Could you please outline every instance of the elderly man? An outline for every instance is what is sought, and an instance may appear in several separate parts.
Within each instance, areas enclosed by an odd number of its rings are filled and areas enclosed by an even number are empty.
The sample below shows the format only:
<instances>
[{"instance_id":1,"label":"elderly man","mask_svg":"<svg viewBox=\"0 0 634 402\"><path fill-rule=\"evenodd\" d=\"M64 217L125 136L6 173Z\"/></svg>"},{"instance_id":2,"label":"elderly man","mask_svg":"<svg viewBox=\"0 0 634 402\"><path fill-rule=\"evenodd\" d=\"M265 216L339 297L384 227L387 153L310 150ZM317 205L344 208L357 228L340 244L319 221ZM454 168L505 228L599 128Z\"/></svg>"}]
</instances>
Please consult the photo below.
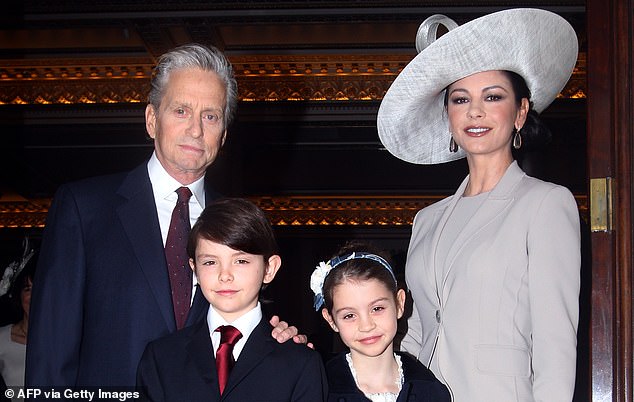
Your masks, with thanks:
<instances>
[{"instance_id":1,"label":"elderly man","mask_svg":"<svg viewBox=\"0 0 634 402\"><path fill-rule=\"evenodd\" d=\"M193 323L204 316L208 305L197 288L187 263L185 247L189 228L209 201L218 196L204 182L205 170L212 164L224 142L237 104L237 87L231 65L222 53L214 48L193 44L179 47L160 57L154 72L145 116L147 132L154 142L154 151L149 161L127 173L89 179L64 185L58 189L48 216L33 293L30 328L27 350L26 382L31 387L96 386L134 386L137 366L147 342ZM281 323L272 334L285 340L294 330Z\"/></svg>"}]
</instances>

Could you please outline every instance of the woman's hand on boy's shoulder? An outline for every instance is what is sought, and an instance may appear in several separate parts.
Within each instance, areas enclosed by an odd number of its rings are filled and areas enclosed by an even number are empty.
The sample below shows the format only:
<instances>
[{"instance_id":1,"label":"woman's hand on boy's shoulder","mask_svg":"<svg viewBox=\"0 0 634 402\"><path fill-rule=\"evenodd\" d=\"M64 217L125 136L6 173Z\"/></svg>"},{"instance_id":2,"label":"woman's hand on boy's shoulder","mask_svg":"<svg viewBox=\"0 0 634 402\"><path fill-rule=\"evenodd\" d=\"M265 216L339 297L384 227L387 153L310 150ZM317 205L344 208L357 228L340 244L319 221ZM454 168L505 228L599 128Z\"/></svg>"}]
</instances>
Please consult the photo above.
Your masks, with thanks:
<instances>
[{"instance_id":1,"label":"woman's hand on boy's shoulder","mask_svg":"<svg viewBox=\"0 0 634 402\"><path fill-rule=\"evenodd\" d=\"M272 331L271 336L276 339L280 343L284 343L292 338L295 343L305 344L312 349L314 349L314 345L307 340L307 336L302 334L298 334L298 329L293 326L289 326L287 322L283 321L275 314L270 320L270 324L274 327Z\"/></svg>"}]
</instances>

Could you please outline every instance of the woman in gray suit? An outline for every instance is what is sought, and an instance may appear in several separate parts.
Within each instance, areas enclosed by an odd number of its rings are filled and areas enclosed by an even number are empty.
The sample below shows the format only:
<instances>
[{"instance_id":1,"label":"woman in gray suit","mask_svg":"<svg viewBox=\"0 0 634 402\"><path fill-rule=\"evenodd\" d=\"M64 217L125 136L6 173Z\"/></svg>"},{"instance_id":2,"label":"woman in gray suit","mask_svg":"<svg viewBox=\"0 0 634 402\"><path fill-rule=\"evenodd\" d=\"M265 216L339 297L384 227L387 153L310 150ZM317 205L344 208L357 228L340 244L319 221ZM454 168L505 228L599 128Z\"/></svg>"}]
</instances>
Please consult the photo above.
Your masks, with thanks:
<instances>
[{"instance_id":1,"label":"woman in gray suit","mask_svg":"<svg viewBox=\"0 0 634 402\"><path fill-rule=\"evenodd\" d=\"M434 15L421 24L417 37L418 55L406 66L385 95L378 114L378 131L382 142L392 154L408 162L423 164L443 163L466 156L470 172L455 194L420 211L415 217L405 274L415 304L402 348L416 356L448 386L455 402L571 401L574 390L580 278L580 237L578 208L572 195L566 188L527 176L513 159L512 148L518 149L545 135L537 115L551 103L569 79L577 58L577 37L571 26L562 17L541 9L512 9L491 14L459 26L445 16ZM436 28L442 23L450 31L436 40Z\"/></svg>"}]
</instances>

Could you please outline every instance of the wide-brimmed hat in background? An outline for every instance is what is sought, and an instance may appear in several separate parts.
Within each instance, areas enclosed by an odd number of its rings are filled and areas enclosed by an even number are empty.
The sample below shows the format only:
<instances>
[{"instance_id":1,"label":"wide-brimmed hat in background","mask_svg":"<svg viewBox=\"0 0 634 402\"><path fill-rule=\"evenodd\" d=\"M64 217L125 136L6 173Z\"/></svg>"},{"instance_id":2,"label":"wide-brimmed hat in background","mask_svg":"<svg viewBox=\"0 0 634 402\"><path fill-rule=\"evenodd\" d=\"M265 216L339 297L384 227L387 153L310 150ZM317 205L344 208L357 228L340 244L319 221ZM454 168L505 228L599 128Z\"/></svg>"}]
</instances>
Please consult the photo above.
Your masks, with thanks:
<instances>
[{"instance_id":1,"label":"wide-brimmed hat in background","mask_svg":"<svg viewBox=\"0 0 634 402\"><path fill-rule=\"evenodd\" d=\"M441 15L431 16L422 23L418 31L416 42L419 53L400 73L388 90L382 101L378 112L377 125L380 140L389 152L405 161L418 164L436 164L459 159L465 156L463 151L449 152L450 132L444 104L444 91L451 83L478 72L497 70L508 70L518 74L524 78L531 93L534 108L538 113L544 110L557 96L569 80L577 60L578 42L574 29L563 17L545 10L524 8L504 10L481 17L459 26L449 18ZM437 29L442 23L449 31L436 40Z\"/></svg>"}]
</instances>

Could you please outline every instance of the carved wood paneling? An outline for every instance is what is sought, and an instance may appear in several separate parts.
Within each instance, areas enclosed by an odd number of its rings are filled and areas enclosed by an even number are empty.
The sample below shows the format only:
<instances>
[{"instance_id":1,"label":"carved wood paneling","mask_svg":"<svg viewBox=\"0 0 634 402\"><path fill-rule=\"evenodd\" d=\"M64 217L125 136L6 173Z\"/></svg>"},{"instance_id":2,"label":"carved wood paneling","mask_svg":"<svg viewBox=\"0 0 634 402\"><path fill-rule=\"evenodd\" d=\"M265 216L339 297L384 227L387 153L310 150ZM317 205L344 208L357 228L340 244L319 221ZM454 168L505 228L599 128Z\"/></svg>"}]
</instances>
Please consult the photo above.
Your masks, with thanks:
<instances>
[{"instance_id":1,"label":"carved wood paneling","mask_svg":"<svg viewBox=\"0 0 634 402\"><path fill-rule=\"evenodd\" d=\"M262 196L249 198L267 213L272 224L276 226L398 226L411 225L417 211L445 197L446 196L396 196L294 196L278 197ZM0 228L19 228L44 227L46 215L50 206L51 199L34 199L36 200L4 201L0 200ZM576 198L582 218L587 216L587 197L579 194Z\"/></svg>"},{"instance_id":2,"label":"carved wood paneling","mask_svg":"<svg viewBox=\"0 0 634 402\"><path fill-rule=\"evenodd\" d=\"M634 3L630 0L589 0L587 6L588 24L588 53L592 60L588 72L588 171L590 179L610 177L614 179L613 208L613 231L591 233L592 271L591 324L590 328L591 370L591 393L593 401L633 402L633 331L632 284L634 264L632 250L634 240L632 232L634 202L633 198L632 167L634 163L634 97L632 93L634 61L633 41L634 23Z\"/></svg>"},{"instance_id":3,"label":"carved wood paneling","mask_svg":"<svg viewBox=\"0 0 634 402\"><path fill-rule=\"evenodd\" d=\"M239 87L239 100L244 101L315 101L328 100L347 101L380 100L398 74L412 58L405 56L350 56L324 56L284 57L280 56L254 57L231 57ZM129 103L145 102L149 87L152 65L148 60L119 60L117 64L104 61L98 64L36 65L13 62L0 67L0 105L17 104L41 105L52 104ZM559 97L565 98L585 98L585 54L581 54L574 73Z\"/></svg>"}]
</instances>

